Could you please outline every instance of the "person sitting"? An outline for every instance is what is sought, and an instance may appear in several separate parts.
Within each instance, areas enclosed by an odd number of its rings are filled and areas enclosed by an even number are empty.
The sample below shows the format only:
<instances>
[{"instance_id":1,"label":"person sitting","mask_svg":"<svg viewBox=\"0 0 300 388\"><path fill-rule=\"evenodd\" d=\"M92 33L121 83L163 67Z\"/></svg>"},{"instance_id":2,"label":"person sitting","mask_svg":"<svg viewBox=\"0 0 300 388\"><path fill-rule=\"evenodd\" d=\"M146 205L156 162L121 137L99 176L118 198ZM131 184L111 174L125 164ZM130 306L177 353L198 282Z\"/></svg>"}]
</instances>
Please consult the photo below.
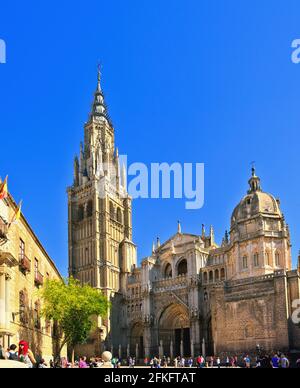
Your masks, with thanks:
<instances>
[{"instance_id":1,"label":"person sitting","mask_svg":"<svg viewBox=\"0 0 300 388\"><path fill-rule=\"evenodd\" d=\"M19 347L18 358L20 362L22 362L28 366L28 368L33 368L33 367L36 363L36 361L32 351L29 348L29 344L25 341L20 341L19 343Z\"/></svg>"},{"instance_id":2,"label":"person sitting","mask_svg":"<svg viewBox=\"0 0 300 388\"><path fill-rule=\"evenodd\" d=\"M9 349L8 354L8 356L7 354L9 360L16 361L18 360L18 356L17 347L15 344L12 344Z\"/></svg>"}]
</instances>

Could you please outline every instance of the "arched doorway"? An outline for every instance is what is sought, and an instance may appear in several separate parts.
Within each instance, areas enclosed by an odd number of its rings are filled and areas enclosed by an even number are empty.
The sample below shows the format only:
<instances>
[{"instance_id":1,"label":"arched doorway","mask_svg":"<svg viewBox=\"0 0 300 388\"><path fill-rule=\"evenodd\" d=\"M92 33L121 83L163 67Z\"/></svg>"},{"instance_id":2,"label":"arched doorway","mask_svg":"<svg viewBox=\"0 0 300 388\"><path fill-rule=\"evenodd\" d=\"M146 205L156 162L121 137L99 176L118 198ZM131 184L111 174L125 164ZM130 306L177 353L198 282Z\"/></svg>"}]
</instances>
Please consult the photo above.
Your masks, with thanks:
<instances>
[{"instance_id":1,"label":"arched doorway","mask_svg":"<svg viewBox=\"0 0 300 388\"><path fill-rule=\"evenodd\" d=\"M130 339L130 352L131 356L137 356L136 352L138 348L138 358L140 359L144 358L144 339L143 337L144 333L144 329L142 325L143 324L137 323L132 327Z\"/></svg>"},{"instance_id":2,"label":"arched doorway","mask_svg":"<svg viewBox=\"0 0 300 388\"><path fill-rule=\"evenodd\" d=\"M191 348L190 325L189 316L187 308L182 305L178 304L172 304L165 309L161 315L159 322L159 341L162 341L163 345L164 355L167 356L171 356L175 357L180 356L182 352L184 356L188 357L191 356ZM173 354L170 353L173 349Z\"/></svg>"}]
</instances>

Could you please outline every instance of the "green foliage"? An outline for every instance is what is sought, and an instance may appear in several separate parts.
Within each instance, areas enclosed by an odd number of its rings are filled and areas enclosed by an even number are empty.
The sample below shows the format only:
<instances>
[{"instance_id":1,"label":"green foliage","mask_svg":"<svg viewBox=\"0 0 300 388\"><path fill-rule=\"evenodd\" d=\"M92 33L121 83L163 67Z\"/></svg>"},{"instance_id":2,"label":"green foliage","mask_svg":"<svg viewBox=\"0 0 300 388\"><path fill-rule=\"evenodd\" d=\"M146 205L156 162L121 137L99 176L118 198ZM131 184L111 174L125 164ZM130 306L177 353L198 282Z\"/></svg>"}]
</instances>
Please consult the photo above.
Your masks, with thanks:
<instances>
[{"instance_id":1,"label":"green foliage","mask_svg":"<svg viewBox=\"0 0 300 388\"><path fill-rule=\"evenodd\" d=\"M94 316L100 316L103 318L107 315L109 304L108 300L100 291L93 288L88 285L82 285L76 280L71 278L64 281L52 280L48 280L41 291L41 298L43 301L43 308L42 313L46 320L52 320L57 323L59 327L64 333L64 338L62 346L67 343L73 347L78 344L84 343L87 339L92 329L95 322Z\"/></svg>"}]
</instances>

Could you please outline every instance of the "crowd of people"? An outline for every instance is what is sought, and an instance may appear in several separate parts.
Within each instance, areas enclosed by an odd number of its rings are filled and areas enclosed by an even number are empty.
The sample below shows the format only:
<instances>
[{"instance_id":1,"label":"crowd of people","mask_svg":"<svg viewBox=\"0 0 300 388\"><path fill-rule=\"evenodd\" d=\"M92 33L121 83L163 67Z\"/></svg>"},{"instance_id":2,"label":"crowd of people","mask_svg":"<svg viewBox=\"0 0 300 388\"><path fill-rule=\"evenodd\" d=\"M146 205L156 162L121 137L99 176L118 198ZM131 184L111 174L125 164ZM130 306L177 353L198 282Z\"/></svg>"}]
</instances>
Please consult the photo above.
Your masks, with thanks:
<instances>
[{"instance_id":1,"label":"crowd of people","mask_svg":"<svg viewBox=\"0 0 300 388\"><path fill-rule=\"evenodd\" d=\"M271 355L271 356L265 353L261 353L255 357L251 357L248 353L241 357L235 356L227 356L223 358L216 356L203 357L202 354L195 358L189 357L188 358L182 357L177 357L172 361L170 357L154 357L149 359L147 358L144 359L144 366L152 368L166 368L170 367L181 368L219 368L223 367L230 368L244 368L248 369L253 368L264 369L268 368L279 369L279 368L286 369L292 367L300 368L300 357L293 365L289 359L285 354L279 352ZM127 363L130 368L134 368L136 363L135 358L129 357ZM113 363L114 367L120 367L123 361L119 360Z\"/></svg>"},{"instance_id":2,"label":"crowd of people","mask_svg":"<svg viewBox=\"0 0 300 388\"><path fill-rule=\"evenodd\" d=\"M278 369L280 368L285 369L293 367L300 368L300 358L292 362L285 354L278 352L271 355L264 352L260 352L255 356L250 356L249 353L239 357L227 355L224 357L213 356L205 357L201 355L195 358L189 357L177 357L173 360L168 356L161 357L144 358L142 366L158 369L159 368L167 368L171 367L180 368L219 368L223 367L230 368L256 368L265 369L269 368ZM81 369L92 368L101 368L104 363L101 357L89 358L83 356L72 363L66 357L62 357L60 360L55 362L51 359L48 365L42 357L38 362L29 346L28 342L24 341L20 341L18 345L12 344L8 349L4 350L0 345L0 360L8 360L21 362L29 368L77 368ZM114 368L128 367L134 369L137 364L135 357L129 357L126 359L121 359L118 357L111 358L111 366Z\"/></svg>"}]
</instances>

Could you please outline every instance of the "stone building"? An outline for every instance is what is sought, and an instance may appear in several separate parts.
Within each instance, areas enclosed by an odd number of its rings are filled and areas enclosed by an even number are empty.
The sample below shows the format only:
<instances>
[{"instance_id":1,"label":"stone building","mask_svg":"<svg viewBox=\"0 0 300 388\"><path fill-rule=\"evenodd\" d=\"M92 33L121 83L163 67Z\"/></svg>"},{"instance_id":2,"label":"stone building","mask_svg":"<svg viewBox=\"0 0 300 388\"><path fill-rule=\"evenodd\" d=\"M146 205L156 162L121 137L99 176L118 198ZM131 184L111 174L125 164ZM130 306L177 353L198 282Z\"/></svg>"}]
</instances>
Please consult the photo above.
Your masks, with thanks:
<instances>
[{"instance_id":1,"label":"stone building","mask_svg":"<svg viewBox=\"0 0 300 388\"><path fill-rule=\"evenodd\" d=\"M32 350L37 357L42 357L49 361L54 356L56 343L53 338L54 330L52 322L45 321L41 316L42 305L37 292L47 278L52 279L61 279L59 272L23 215L9 226L16 213L17 206L10 194L8 198L0 201L0 343L5 349L12 344L17 344L21 340L28 341Z\"/></svg>"},{"instance_id":2,"label":"stone building","mask_svg":"<svg viewBox=\"0 0 300 388\"><path fill-rule=\"evenodd\" d=\"M177 233L162 245L159 239L150 256L141 261L141 267L137 266L135 245L132 241L131 200L126 190L126 175L119 166L118 152L115 148L114 130L108 115L101 88L100 73L91 113L85 127L84 143L81 147L79 160L75 158L74 169L74 185L68 189L69 203L69 268L70 274L102 290L112 301L112 308L106 321L98 323L98 330L92 335L88 345L80 350L86 354L98 354L102 346L110 349L122 356L134 355L139 359L153 355L167 356L209 354L219 354L230 352L254 351L257 345L267 349L300 349L300 329L290 320L293 312L292 302L300 298L299 268L292 271L290 232L280 208L280 201L262 190L260 180L253 167L248 192L232 213L230 233L226 232L221 247L216 244L212 226L207 234L203 225L201 235L183 233L179 223Z\"/></svg>"}]
</instances>

